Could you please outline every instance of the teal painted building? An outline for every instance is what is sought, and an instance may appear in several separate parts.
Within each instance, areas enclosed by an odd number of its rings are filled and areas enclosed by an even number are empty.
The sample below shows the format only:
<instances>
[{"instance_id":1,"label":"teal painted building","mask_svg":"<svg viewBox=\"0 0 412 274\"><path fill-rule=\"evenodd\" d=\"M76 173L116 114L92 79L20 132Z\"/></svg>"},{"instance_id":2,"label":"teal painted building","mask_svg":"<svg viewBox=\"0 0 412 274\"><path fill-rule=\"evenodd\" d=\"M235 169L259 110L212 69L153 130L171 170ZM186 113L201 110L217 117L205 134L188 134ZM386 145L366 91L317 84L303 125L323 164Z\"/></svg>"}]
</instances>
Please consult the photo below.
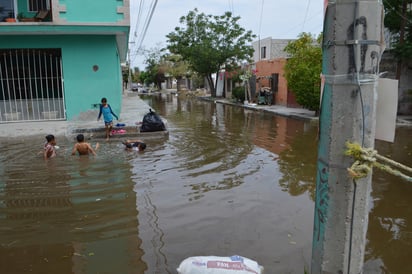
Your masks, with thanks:
<instances>
[{"instance_id":1,"label":"teal painted building","mask_svg":"<svg viewBox=\"0 0 412 274\"><path fill-rule=\"evenodd\" d=\"M126 61L130 25L129 0L101 0L95 1L73 0L0 0L0 123L14 121L73 120L96 108L102 97L107 97L115 113L121 113L122 81L121 63Z\"/></svg>"}]
</instances>

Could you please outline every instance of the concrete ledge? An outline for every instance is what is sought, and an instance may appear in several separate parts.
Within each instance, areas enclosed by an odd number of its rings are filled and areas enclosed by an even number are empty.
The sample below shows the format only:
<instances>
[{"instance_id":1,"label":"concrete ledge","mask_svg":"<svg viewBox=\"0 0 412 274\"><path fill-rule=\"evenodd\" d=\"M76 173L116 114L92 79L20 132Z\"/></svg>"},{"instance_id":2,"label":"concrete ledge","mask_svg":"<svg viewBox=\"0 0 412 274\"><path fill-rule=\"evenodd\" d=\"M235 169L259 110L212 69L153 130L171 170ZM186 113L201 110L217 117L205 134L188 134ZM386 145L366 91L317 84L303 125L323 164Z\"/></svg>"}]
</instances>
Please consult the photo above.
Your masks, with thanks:
<instances>
[{"instance_id":1,"label":"concrete ledge","mask_svg":"<svg viewBox=\"0 0 412 274\"><path fill-rule=\"evenodd\" d=\"M125 130L125 133L113 134L111 135L110 139L150 139L160 139L169 137L169 133L167 130L163 131L147 132L142 132L136 127L113 127L112 130L116 131L121 130ZM78 128L72 131L74 138L78 134L84 134L86 139L90 140L93 139L106 139L105 128Z\"/></svg>"}]
</instances>

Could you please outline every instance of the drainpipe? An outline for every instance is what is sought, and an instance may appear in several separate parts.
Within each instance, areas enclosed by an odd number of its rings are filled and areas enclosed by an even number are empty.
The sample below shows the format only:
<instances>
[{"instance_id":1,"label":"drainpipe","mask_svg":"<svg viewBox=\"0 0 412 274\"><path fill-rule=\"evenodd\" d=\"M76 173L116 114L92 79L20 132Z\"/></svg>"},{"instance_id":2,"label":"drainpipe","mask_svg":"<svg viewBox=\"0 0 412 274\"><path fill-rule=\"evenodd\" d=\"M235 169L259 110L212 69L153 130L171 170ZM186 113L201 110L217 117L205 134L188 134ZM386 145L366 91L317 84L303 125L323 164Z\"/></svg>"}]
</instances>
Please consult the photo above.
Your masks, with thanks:
<instances>
[{"instance_id":1,"label":"drainpipe","mask_svg":"<svg viewBox=\"0 0 412 274\"><path fill-rule=\"evenodd\" d=\"M320 113L319 139L312 251L311 273L341 273L345 274L362 273L368 223L369 202L371 189L371 173L366 178L354 180L350 177L347 171L354 161L344 154L346 141L356 142L367 148L374 148L376 108L376 92L379 71L378 66L384 46L382 31L383 19L383 9L382 2L378 0L330 0L327 7L324 24L322 73L325 80Z\"/></svg>"}]
</instances>

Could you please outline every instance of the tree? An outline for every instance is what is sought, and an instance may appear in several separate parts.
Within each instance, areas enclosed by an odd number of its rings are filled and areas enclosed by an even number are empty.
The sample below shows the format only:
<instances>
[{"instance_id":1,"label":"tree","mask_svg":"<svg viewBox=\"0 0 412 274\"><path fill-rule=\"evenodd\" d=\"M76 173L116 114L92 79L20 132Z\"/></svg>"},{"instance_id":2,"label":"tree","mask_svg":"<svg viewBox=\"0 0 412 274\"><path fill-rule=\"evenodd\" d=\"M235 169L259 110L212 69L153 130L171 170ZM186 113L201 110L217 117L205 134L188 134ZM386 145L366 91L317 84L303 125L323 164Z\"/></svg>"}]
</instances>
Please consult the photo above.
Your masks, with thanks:
<instances>
[{"instance_id":1,"label":"tree","mask_svg":"<svg viewBox=\"0 0 412 274\"><path fill-rule=\"evenodd\" d=\"M144 76L145 80L145 83L148 84L153 83L160 91L161 87L161 83L165 80L165 74L164 67L161 66L161 61L163 57L162 52L165 51L158 46L146 51L145 55L146 73Z\"/></svg>"},{"instance_id":2,"label":"tree","mask_svg":"<svg viewBox=\"0 0 412 274\"><path fill-rule=\"evenodd\" d=\"M175 54L167 54L162 57L161 65L164 69L167 74L172 77L176 79L177 79L177 90L180 90L180 80L184 78L185 77L189 77L191 76L191 72L189 68L189 66L187 62L183 60L182 56Z\"/></svg>"},{"instance_id":3,"label":"tree","mask_svg":"<svg viewBox=\"0 0 412 274\"><path fill-rule=\"evenodd\" d=\"M309 33L301 33L298 39L289 43L285 48L285 51L290 54L291 58L287 62L285 66L285 77L288 83L288 87L295 93L297 102L304 107L317 112L319 110L321 81L320 75L322 70L322 53L320 45L321 35L316 39Z\"/></svg>"},{"instance_id":4,"label":"tree","mask_svg":"<svg viewBox=\"0 0 412 274\"><path fill-rule=\"evenodd\" d=\"M391 40L394 55L398 59L398 63L396 75L396 79L400 79L401 69L403 63L411 60L412 56L412 11L410 5L412 2L411 0L387 0L383 2L385 10L384 26L389 30L392 35Z\"/></svg>"},{"instance_id":5,"label":"tree","mask_svg":"<svg viewBox=\"0 0 412 274\"><path fill-rule=\"evenodd\" d=\"M132 82L139 82L140 78L140 71L138 67L134 67L132 71L131 78L132 76Z\"/></svg>"},{"instance_id":6,"label":"tree","mask_svg":"<svg viewBox=\"0 0 412 274\"><path fill-rule=\"evenodd\" d=\"M199 13L196 8L185 16L180 17L180 23L186 25L181 27L176 27L175 30L167 35L168 41L168 48L171 53L181 55L184 61L187 61L191 68L200 75L206 77L208 83L211 90L212 97L216 96L215 84L212 79L212 74L217 73L225 66L232 66L245 60L249 60L253 53L253 48L249 44L255 36L251 31L247 31L238 24L240 17L232 16L232 12L227 12L220 16L207 15L203 13Z\"/></svg>"}]
</instances>

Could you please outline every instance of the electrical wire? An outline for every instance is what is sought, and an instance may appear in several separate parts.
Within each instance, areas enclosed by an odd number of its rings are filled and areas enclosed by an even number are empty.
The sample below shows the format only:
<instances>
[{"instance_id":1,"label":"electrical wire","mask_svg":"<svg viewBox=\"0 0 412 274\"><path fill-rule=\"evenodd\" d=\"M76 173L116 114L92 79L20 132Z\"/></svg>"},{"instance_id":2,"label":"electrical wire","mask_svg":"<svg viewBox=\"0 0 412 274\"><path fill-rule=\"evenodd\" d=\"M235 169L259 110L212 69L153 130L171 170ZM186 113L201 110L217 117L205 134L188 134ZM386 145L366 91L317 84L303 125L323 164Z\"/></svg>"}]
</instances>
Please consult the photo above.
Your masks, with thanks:
<instances>
[{"instance_id":1,"label":"electrical wire","mask_svg":"<svg viewBox=\"0 0 412 274\"><path fill-rule=\"evenodd\" d=\"M388 0L387 0L382 1L395 12L400 18L404 20L410 24L412 23L412 21L408 19L410 18L405 17L405 15L400 12L399 11L396 7L392 6Z\"/></svg>"},{"instance_id":2,"label":"electrical wire","mask_svg":"<svg viewBox=\"0 0 412 274\"><path fill-rule=\"evenodd\" d=\"M319 15L321 13L323 13L323 10L319 10L319 11L315 13L308 17L310 18L305 20L307 21L305 22L309 22L318 17L316 16ZM294 32L292 31L300 27L301 25L301 23L299 23L290 28L285 31L284 33L289 33ZM323 20L320 24L321 27L323 24ZM318 24L317 26L319 26ZM317 27L316 29L318 29Z\"/></svg>"},{"instance_id":3,"label":"electrical wire","mask_svg":"<svg viewBox=\"0 0 412 274\"><path fill-rule=\"evenodd\" d=\"M259 36L260 37L261 31L262 20L263 16L263 12L264 0L262 0L261 3L261 7L260 18L259 23L258 34ZM259 40L261 39L259 37Z\"/></svg>"},{"instance_id":4,"label":"electrical wire","mask_svg":"<svg viewBox=\"0 0 412 274\"><path fill-rule=\"evenodd\" d=\"M158 0L153 0L150 5L146 18L144 22L143 28L139 35L134 34L136 38L137 36L137 45L138 45L135 50L131 55L131 61L134 61L136 58L140 53L141 52L144 40L145 37L155 10ZM141 14L142 13L144 2L143 5L141 0L141 4L139 8L139 14Z\"/></svg>"},{"instance_id":5,"label":"electrical wire","mask_svg":"<svg viewBox=\"0 0 412 274\"><path fill-rule=\"evenodd\" d=\"M140 41L139 45L138 50L140 49L142 45L149 26L155 9L157 2L157 0L155 0L151 2L151 5L149 9L148 14L145 21L144 26L144 28L141 36L140 37Z\"/></svg>"},{"instance_id":6,"label":"electrical wire","mask_svg":"<svg viewBox=\"0 0 412 274\"><path fill-rule=\"evenodd\" d=\"M234 14L234 7L233 0L228 0L229 7L229 11L233 14Z\"/></svg>"},{"instance_id":7,"label":"electrical wire","mask_svg":"<svg viewBox=\"0 0 412 274\"><path fill-rule=\"evenodd\" d=\"M304 18L302 26L302 31L300 32L304 32L304 29L307 17L308 14L311 1L309 0L308 1L308 3L306 9Z\"/></svg>"}]
</instances>

